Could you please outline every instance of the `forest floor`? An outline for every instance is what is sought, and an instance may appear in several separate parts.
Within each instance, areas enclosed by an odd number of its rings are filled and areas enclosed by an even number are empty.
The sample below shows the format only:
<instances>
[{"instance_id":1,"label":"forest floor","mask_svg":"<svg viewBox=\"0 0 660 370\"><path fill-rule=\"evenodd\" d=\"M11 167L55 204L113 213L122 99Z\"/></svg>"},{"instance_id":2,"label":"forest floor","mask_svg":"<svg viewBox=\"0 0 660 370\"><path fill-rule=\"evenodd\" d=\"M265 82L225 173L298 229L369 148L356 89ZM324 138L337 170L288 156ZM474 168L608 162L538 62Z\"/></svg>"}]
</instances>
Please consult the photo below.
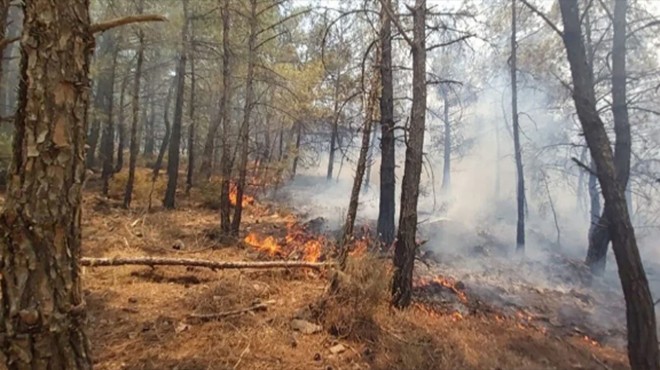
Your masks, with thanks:
<instances>
[{"instance_id":1,"label":"forest floor","mask_svg":"<svg viewBox=\"0 0 660 370\"><path fill-rule=\"evenodd\" d=\"M438 312L419 302L402 312L391 309L387 301L386 265L367 253L353 256L351 264L358 274L347 279L357 281L358 289L349 291L356 296L321 305L332 272L302 269L280 270L211 270L199 268L131 266L84 267L83 278L89 318L88 330L92 344L95 369L443 369L487 370L582 369L604 370L628 369L625 352L574 336L560 336L494 313L480 312L460 316ZM167 211L157 207L147 213L145 205L149 186L138 186L133 210L123 210L119 205L121 186L113 184L110 201L100 198L92 182L84 199L83 234L83 253L85 257L132 257L141 256L203 259L221 261L275 260L285 258L300 259L296 253L270 255L251 247L242 241L218 240L219 214L208 203L208 196L195 188L190 196L180 195L176 211ZM245 210L244 229L278 237L295 223L296 213L284 204L262 203L257 196L256 202ZM240 310L260 302L268 305L267 309L211 320L201 320L190 315ZM313 316L309 307L323 307L329 311ZM159 183L154 194L163 194Z\"/></svg>"}]
</instances>

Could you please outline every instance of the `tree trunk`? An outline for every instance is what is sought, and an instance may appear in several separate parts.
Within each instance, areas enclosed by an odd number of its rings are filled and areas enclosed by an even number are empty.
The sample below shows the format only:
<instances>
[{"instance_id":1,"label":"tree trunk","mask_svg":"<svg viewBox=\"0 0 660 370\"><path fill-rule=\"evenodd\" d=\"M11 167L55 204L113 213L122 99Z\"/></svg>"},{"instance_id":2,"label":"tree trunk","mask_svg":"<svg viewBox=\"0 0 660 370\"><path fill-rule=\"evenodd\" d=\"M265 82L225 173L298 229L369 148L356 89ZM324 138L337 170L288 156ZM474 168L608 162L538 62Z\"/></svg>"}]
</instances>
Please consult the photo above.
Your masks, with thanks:
<instances>
[{"instance_id":1,"label":"tree trunk","mask_svg":"<svg viewBox=\"0 0 660 370\"><path fill-rule=\"evenodd\" d=\"M128 76L125 76L122 82L120 96L118 124L119 122L118 133L118 140L117 157L117 161L115 169L115 173L119 173L123 169L124 161L124 153L126 145L126 135L125 112L125 99L126 91L128 84Z\"/></svg>"},{"instance_id":2,"label":"tree trunk","mask_svg":"<svg viewBox=\"0 0 660 370\"><path fill-rule=\"evenodd\" d=\"M145 136L144 151L144 156L147 158L152 159L153 157L155 146L155 139L154 135L155 127L155 120L156 112L154 91L152 90L149 95L149 104L150 110L148 119L146 119L144 132Z\"/></svg>"},{"instance_id":3,"label":"tree trunk","mask_svg":"<svg viewBox=\"0 0 660 370\"><path fill-rule=\"evenodd\" d=\"M295 123L296 129L296 130L295 153L292 165L292 172L291 179L294 179L296 175L300 156L300 152L302 133L302 123L303 122L299 121Z\"/></svg>"},{"instance_id":4,"label":"tree trunk","mask_svg":"<svg viewBox=\"0 0 660 370\"><path fill-rule=\"evenodd\" d=\"M111 76L112 84L106 104L107 118L102 137L101 148L102 170L102 193L104 196L108 196L109 182L114 170L113 166L114 152L114 137L115 133L114 126L114 82L116 77L116 73L118 61L119 48L115 47L113 55L113 58L111 70Z\"/></svg>"},{"instance_id":5,"label":"tree trunk","mask_svg":"<svg viewBox=\"0 0 660 370\"><path fill-rule=\"evenodd\" d=\"M411 47L413 59L413 98L411 116L406 153L404 173L402 184L401 206L397 238L395 244L393 285L392 286L392 304L398 308L405 308L411 303L414 262L415 253L417 248L416 240L417 222L417 206L419 194L419 187L423 162L423 153L425 129L426 101L426 37L425 30L426 8L426 0L416 0L415 6L413 10L413 38Z\"/></svg>"},{"instance_id":6,"label":"tree trunk","mask_svg":"<svg viewBox=\"0 0 660 370\"><path fill-rule=\"evenodd\" d=\"M333 176L333 171L335 158L335 154L337 149L338 134L338 130L340 115L340 93L339 95L341 73L337 70L337 75L334 88L335 88L334 95L334 115L331 130L331 137L330 144L329 159L327 171L327 180L331 180Z\"/></svg>"},{"instance_id":7,"label":"tree trunk","mask_svg":"<svg viewBox=\"0 0 660 370\"><path fill-rule=\"evenodd\" d=\"M388 247L393 243L395 234L395 188L396 184L395 169L396 164L395 153L394 120L393 91L392 56L392 37L391 20L385 11L383 6L381 10L381 28L380 33L381 55L380 71L381 79L381 98L380 102L381 124L381 154L380 177L380 188L379 211L377 225L377 233L382 243ZM386 5L391 8L392 0L385 0Z\"/></svg>"},{"instance_id":8,"label":"tree trunk","mask_svg":"<svg viewBox=\"0 0 660 370\"><path fill-rule=\"evenodd\" d=\"M443 119L444 123L444 143L443 147L444 151L443 174L443 178L441 188L444 193L448 196L451 185L451 148L452 144L451 137L451 126L449 118L449 101L447 87L443 86L441 89L444 105Z\"/></svg>"},{"instance_id":9,"label":"tree trunk","mask_svg":"<svg viewBox=\"0 0 660 370\"><path fill-rule=\"evenodd\" d=\"M182 124L185 87L185 75L187 60L188 34L189 20L187 6L189 0L183 0L183 4L185 20L182 31L182 50L180 53L176 74L177 84L174 118L169 146L167 171L168 177L166 192L163 202L163 206L168 209L174 209L178 179L179 160L180 154Z\"/></svg>"},{"instance_id":10,"label":"tree trunk","mask_svg":"<svg viewBox=\"0 0 660 370\"><path fill-rule=\"evenodd\" d=\"M520 142L520 136L519 119L517 103L517 43L516 32L517 28L516 5L516 1L512 0L512 26L511 49L511 64L510 69L512 93L512 110L513 132L515 159L517 179L516 195L517 205L516 252L524 252L525 246L525 193L524 176L522 160L522 150Z\"/></svg>"},{"instance_id":11,"label":"tree trunk","mask_svg":"<svg viewBox=\"0 0 660 370\"><path fill-rule=\"evenodd\" d=\"M89 63L94 41L89 29L90 21L87 0L52 1L48 0L30 0L22 3L25 16L23 28L21 73L12 160L6 201L0 222L3 237L0 241L0 277L0 322L2 326L0 340L0 367L7 369L91 369L92 363L89 354L89 344L83 329L85 312L79 265L81 238L82 185L85 173L85 144L87 129L87 112L89 100Z\"/></svg>"},{"instance_id":12,"label":"tree trunk","mask_svg":"<svg viewBox=\"0 0 660 370\"><path fill-rule=\"evenodd\" d=\"M169 117L169 113L171 100L175 86L178 80L179 79L174 78L168 90L164 107L163 119L165 131L159 150L157 158L154 164L152 180L152 183L155 182L159 174L161 168L165 153L167 151L170 139L171 131L171 126Z\"/></svg>"},{"instance_id":13,"label":"tree trunk","mask_svg":"<svg viewBox=\"0 0 660 370\"><path fill-rule=\"evenodd\" d=\"M139 148L138 128L140 119L140 108L139 104L140 100L140 87L142 70L144 59L144 33L140 28L138 31L138 42L139 42L132 101L132 117L130 142L129 172L124 195L123 206L128 209L130 207L135 178L135 173ZM139 7L139 14L142 10L143 0L141 0Z\"/></svg>"},{"instance_id":14,"label":"tree trunk","mask_svg":"<svg viewBox=\"0 0 660 370\"><path fill-rule=\"evenodd\" d=\"M660 355L658 347L654 306L646 276L638 250L634 231L628 212L625 195L625 186L618 178L621 171L616 171L615 158L604 125L598 114L595 97L593 72L588 66L580 25L580 14L577 0L564 0L559 2L564 26L563 40L565 45L570 65L574 88L573 95L579 119L593 160L596 166L598 179L605 202L605 213L616 259L620 278L626 303L626 311L628 342L628 354L631 368L637 370L660 370ZM618 0L615 7L615 20L620 21L621 14L625 15L626 0Z\"/></svg>"},{"instance_id":15,"label":"tree trunk","mask_svg":"<svg viewBox=\"0 0 660 370\"><path fill-rule=\"evenodd\" d=\"M8 116L9 109L5 105L7 91L10 90L2 82L2 78L5 71L5 65L9 62L5 62L8 57L11 50L8 45L4 48L0 49L0 56L3 56L0 60L0 117L4 118L4 117ZM10 0L0 0L0 40L11 37L6 31L8 27L10 4Z\"/></svg>"},{"instance_id":16,"label":"tree trunk","mask_svg":"<svg viewBox=\"0 0 660 370\"><path fill-rule=\"evenodd\" d=\"M370 139L373 123L376 118L376 102L378 98L378 89L379 75L373 72L372 82L370 89L365 100L365 120L363 130L361 147L359 155L347 214L340 246L340 256L339 261L341 269L344 269L348 252L347 246L351 239L353 234L359 199L360 189L363 181L367 166L368 154L370 147Z\"/></svg>"},{"instance_id":17,"label":"tree trunk","mask_svg":"<svg viewBox=\"0 0 660 370\"><path fill-rule=\"evenodd\" d=\"M186 182L186 194L190 195L190 191L193 186L194 167L195 159L195 152L194 148L195 140L195 92L196 84L195 65L192 50L189 50L190 55L191 75L190 100L189 107L189 116L190 120L188 136L188 164ZM192 33L194 39L194 30Z\"/></svg>"},{"instance_id":18,"label":"tree trunk","mask_svg":"<svg viewBox=\"0 0 660 370\"><path fill-rule=\"evenodd\" d=\"M628 186L631 156L631 136L626 97L626 24L627 0L615 1L613 25L612 70L612 105L615 136L614 163L617 174L617 181L625 190ZM594 274L600 275L604 272L606 265L606 258L609 242L611 238L607 228L608 220L604 212L590 236L589 245L586 262Z\"/></svg>"},{"instance_id":19,"label":"tree trunk","mask_svg":"<svg viewBox=\"0 0 660 370\"><path fill-rule=\"evenodd\" d=\"M367 166L364 184L363 188L363 192L366 193L369 191L371 178L371 174L373 166L373 160L374 144L377 139L377 130L374 130L372 126L372 136L370 140L370 144L367 159Z\"/></svg>"},{"instance_id":20,"label":"tree trunk","mask_svg":"<svg viewBox=\"0 0 660 370\"><path fill-rule=\"evenodd\" d=\"M223 31L223 86L222 97L220 103L220 108L222 124L222 133L221 172L222 180L221 184L220 205L221 230L228 234L231 230L230 188L231 174L233 165L233 161L230 160L231 152L229 144L230 141L228 137L230 132L232 88L232 66L230 38L231 19L230 15L230 0L225 0L222 11Z\"/></svg>"},{"instance_id":21,"label":"tree trunk","mask_svg":"<svg viewBox=\"0 0 660 370\"><path fill-rule=\"evenodd\" d=\"M256 13L257 4L257 0L250 0L250 33L248 39L248 54L246 84L246 93L243 117L243 122L241 128L240 139L241 153L239 167L239 178L236 187L237 191L236 202L231 227L231 234L238 235L240 227L243 207L242 202L246 184L249 147L249 142L250 120L254 102L254 74L256 46L256 40L258 28L257 11Z\"/></svg>"}]
</instances>

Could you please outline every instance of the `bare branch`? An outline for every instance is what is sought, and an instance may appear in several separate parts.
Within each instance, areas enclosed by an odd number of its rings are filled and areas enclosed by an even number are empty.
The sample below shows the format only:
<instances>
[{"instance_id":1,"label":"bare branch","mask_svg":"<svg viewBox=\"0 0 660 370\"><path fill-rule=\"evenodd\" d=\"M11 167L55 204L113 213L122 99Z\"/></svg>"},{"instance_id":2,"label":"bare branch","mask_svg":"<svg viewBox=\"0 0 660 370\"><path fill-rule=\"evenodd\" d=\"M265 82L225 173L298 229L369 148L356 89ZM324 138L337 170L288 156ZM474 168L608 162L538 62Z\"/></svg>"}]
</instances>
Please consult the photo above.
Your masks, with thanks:
<instances>
[{"instance_id":1,"label":"bare branch","mask_svg":"<svg viewBox=\"0 0 660 370\"><path fill-rule=\"evenodd\" d=\"M332 263L322 262L292 261L259 261L255 262L251 261L216 261L195 259L155 257L130 257L122 258L119 257L115 258L81 258L80 262L81 266L98 267L119 266L123 265L162 266L184 266L205 267L213 270L222 269L261 269L284 268L308 268L319 269L332 266Z\"/></svg>"},{"instance_id":2,"label":"bare branch","mask_svg":"<svg viewBox=\"0 0 660 370\"><path fill-rule=\"evenodd\" d=\"M563 32L559 30L559 28L542 12L532 5L526 0L520 0L523 4L527 6L531 11L535 13L545 21L547 25L551 27L560 37L563 37Z\"/></svg>"},{"instance_id":3,"label":"bare branch","mask_svg":"<svg viewBox=\"0 0 660 370\"><path fill-rule=\"evenodd\" d=\"M469 34L467 35L466 35L450 41L438 44L436 44L426 48L427 52L435 49L438 48L452 45L452 44L460 42L468 39L474 36L475 35Z\"/></svg>"},{"instance_id":4,"label":"bare branch","mask_svg":"<svg viewBox=\"0 0 660 370\"><path fill-rule=\"evenodd\" d=\"M162 22L167 21L167 18L161 15L150 14L152 15L143 15L129 16L110 20L94 24L90 26L90 32L94 34L101 33L114 28L134 23L153 22Z\"/></svg>"},{"instance_id":5,"label":"bare branch","mask_svg":"<svg viewBox=\"0 0 660 370\"><path fill-rule=\"evenodd\" d=\"M409 45L411 48L414 44L415 43L413 41L405 31L398 19L385 1L386 0L380 0L381 5L387 14L387 15L394 24L399 31L399 32L405 40Z\"/></svg>"}]
</instances>

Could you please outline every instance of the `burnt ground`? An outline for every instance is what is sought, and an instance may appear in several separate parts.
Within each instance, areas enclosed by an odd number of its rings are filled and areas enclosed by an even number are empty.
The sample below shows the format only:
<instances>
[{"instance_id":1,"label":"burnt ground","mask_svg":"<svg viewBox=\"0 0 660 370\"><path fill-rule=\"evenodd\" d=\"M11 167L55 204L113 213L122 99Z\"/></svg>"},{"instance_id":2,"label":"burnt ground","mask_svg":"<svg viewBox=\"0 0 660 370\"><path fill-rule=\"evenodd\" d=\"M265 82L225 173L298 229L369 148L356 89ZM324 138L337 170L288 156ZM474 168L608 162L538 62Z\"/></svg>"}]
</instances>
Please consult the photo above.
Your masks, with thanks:
<instances>
[{"instance_id":1,"label":"burnt ground","mask_svg":"<svg viewBox=\"0 0 660 370\"><path fill-rule=\"evenodd\" d=\"M354 300L369 309L365 321L356 321L350 307L340 307L334 314L353 323L348 330L338 333L324 322L304 317L312 323L324 325L323 331L305 335L291 329L291 321L323 298L331 273L300 270L251 271L247 270L212 271L197 268L117 266L111 267L84 268L83 277L89 312L89 331L96 369L489 369L540 369L628 369L625 353L620 349L572 334L549 331L515 315L503 314L496 305L485 304L476 308L472 302L460 316L446 304L463 305L459 292L465 291L469 300L472 294L467 283L453 281L453 289L419 282L414 306L402 313L389 308L386 299L372 301L358 289ZM176 211L167 211L157 208L147 213L144 189L137 192L137 202L132 211L120 209L116 201L99 199L91 188L84 204L83 248L85 257L160 256L235 261L276 259L284 257L265 255L238 241L217 239L218 212L203 206L207 195L194 191L188 199L182 194ZM258 195L256 204L247 208L246 230L279 235L296 216L281 204L261 204ZM249 307L257 302L268 302L267 310L207 321L191 318L191 314L224 312ZM121 185L113 186L112 197L119 199ZM368 256L355 256L354 260L366 259L365 266L373 267ZM386 279L379 279L377 289L387 289ZM286 258L299 258L294 253Z\"/></svg>"}]
</instances>

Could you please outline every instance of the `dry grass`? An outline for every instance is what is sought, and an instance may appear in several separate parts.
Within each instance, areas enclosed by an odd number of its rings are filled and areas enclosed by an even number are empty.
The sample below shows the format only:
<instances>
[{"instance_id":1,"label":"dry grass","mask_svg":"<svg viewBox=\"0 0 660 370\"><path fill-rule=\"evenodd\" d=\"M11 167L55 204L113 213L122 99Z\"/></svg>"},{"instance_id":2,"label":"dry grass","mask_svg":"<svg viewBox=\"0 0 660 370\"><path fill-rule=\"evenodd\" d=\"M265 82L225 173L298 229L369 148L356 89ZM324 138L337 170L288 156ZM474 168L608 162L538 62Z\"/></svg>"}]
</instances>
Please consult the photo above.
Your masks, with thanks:
<instances>
[{"instance_id":1,"label":"dry grass","mask_svg":"<svg viewBox=\"0 0 660 370\"><path fill-rule=\"evenodd\" d=\"M392 310L388 304L389 272L384 262L365 256L350 261L339 292L329 301L320 321L327 330L313 335L303 335L291 330L289 321L324 298L329 276L309 271L215 271L169 267L137 267L85 268L83 278L89 310L89 330L97 369L380 369L465 369L469 370L602 369L627 370L624 354L608 348L599 347L578 339L555 338L536 330L486 316L468 316L458 322L449 316L433 313L419 305L403 312ZM224 245L207 235L218 227L218 212L199 206L204 200L193 193L192 198L187 200L175 211L129 211L101 204L95 196L86 196L84 222L84 255L94 257L129 256L145 255L201 258L219 260L249 260L261 255L236 244ZM276 217L268 207L248 207L245 223L248 229L258 228L264 232L292 219L283 212ZM248 307L257 301L270 302L267 310L205 322L188 318L191 313L218 313ZM339 342L348 349L339 355L332 355L328 349ZM177 239L185 246L179 250L172 248Z\"/></svg>"}]
</instances>

